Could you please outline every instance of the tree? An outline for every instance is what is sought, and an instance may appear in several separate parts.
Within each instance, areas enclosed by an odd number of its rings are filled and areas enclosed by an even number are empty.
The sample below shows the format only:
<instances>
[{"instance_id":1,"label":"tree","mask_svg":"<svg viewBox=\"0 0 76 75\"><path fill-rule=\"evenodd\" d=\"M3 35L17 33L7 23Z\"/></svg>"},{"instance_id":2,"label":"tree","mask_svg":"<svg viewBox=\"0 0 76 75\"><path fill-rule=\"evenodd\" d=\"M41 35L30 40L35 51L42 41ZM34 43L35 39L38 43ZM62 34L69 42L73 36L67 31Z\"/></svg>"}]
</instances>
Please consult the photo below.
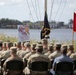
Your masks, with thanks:
<instances>
[{"instance_id":1,"label":"tree","mask_svg":"<svg viewBox=\"0 0 76 75\"><path fill-rule=\"evenodd\" d=\"M70 19L68 24L73 24L73 20L71 19Z\"/></svg>"},{"instance_id":2,"label":"tree","mask_svg":"<svg viewBox=\"0 0 76 75\"><path fill-rule=\"evenodd\" d=\"M58 22L57 25L58 28L60 28L64 26L64 22Z\"/></svg>"}]
</instances>

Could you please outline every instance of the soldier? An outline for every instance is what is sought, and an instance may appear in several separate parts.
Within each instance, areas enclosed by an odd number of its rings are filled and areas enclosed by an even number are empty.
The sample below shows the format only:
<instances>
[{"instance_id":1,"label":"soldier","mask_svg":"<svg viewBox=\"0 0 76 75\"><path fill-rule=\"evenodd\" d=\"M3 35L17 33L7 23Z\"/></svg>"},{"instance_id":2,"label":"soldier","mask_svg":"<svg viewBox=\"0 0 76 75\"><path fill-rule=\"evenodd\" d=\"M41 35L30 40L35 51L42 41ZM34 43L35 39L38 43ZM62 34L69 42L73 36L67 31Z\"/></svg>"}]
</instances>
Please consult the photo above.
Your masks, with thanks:
<instances>
[{"instance_id":1,"label":"soldier","mask_svg":"<svg viewBox=\"0 0 76 75\"><path fill-rule=\"evenodd\" d=\"M21 50L22 49L21 44L21 42L17 42L16 46L17 48L17 50Z\"/></svg>"},{"instance_id":2,"label":"soldier","mask_svg":"<svg viewBox=\"0 0 76 75\"><path fill-rule=\"evenodd\" d=\"M6 62L5 60L3 67L4 65L4 71L6 71L6 65L8 61L13 60L18 60L22 61L23 60L19 57L18 57L16 53L17 53L17 48L15 47L11 47L10 50L10 54L11 56L10 57L6 59ZM15 75L13 73L15 72L13 70L12 75Z\"/></svg>"},{"instance_id":3,"label":"soldier","mask_svg":"<svg viewBox=\"0 0 76 75\"><path fill-rule=\"evenodd\" d=\"M29 42L27 42L24 44L24 48L26 48L20 52L19 56L22 58L28 53L31 51L31 46Z\"/></svg>"},{"instance_id":4,"label":"soldier","mask_svg":"<svg viewBox=\"0 0 76 75\"><path fill-rule=\"evenodd\" d=\"M0 41L0 58L2 58L2 46L3 44L1 40Z\"/></svg>"},{"instance_id":5,"label":"soldier","mask_svg":"<svg viewBox=\"0 0 76 75\"><path fill-rule=\"evenodd\" d=\"M70 57L71 54L74 53L74 49L73 44L69 44L68 49L67 57L68 55Z\"/></svg>"},{"instance_id":6,"label":"soldier","mask_svg":"<svg viewBox=\"0 0 76 75\"><path fill-rule=\"evenodd\" d=\"M63 44L61 48L67 48L67 44Z\"/></svg>"},{"instance_id":7,"label":"soldier","mask_svg":"<svg viewBox=\"0 0 76 75\"><path fill-rule=\"evenodd\" d=\"M32 43L31 49L32 50L23 57L23 61L25 62L25 66L27 66L27 62L30 56L36 53L36 48L35 50L36 44L35 42L33 45Z\"/></svg>"},{"instance_id":8,"label":"soldier","mask_svg":"<svg viewBox=\"0 0 76 75\"><path fill-rule=\"evenodd\" d=\"M10 55L10 48L13 47L13 43L12 42L8 42L7 45L7 50L2 52L2 57L3 59L7 59Z\"/></svg>"},{"instance_id":9,"label":"soldier","mask_svg":"<svg viewBox=\"0 0 76 75\"><path fill-rule=\"evenodd\" d=\"M17 48L17 55L20 56L20 54L22 51L22 44L21 46L22 43L21 42L17 42L16 46Z\"/></svg>"},{"instance_id":10,"label":"soldier","mask_svg":"<svg viewBox=\"0 0 76 75\"><path fill-rule=\"evenodd\" d=\"M53 54L54 48L53 50L53 45L49 45L48 50L48 52L44 54L47 56L49 56L52 52Z\"/></svg>"},{"instance_id":11,"label":"soldier","mask_svg":"<svg viewBox=\"0 0 76 75\"><path fill-rule=\"evenodd\" d=\"M61 55L61 44L60 43L56 43L55 46L55 51L47 57L51 58L49 59L52 60L53 60L57 57Z\"/></svg>"},{"instance_id":12,"label":"soldier","mask_svg":"<svg viewBox=\"0 0 76 75\"><path fill-rule=\"evenodd\" d=\"M44 54L48 52L48 41L45 37L44 39L42 39L43 51Z\"/></svg>"},{"instance_id":13,"label":"soldier","mask_svg":"<svg viewBox=\"0 0 76 75\"><path fill-rule=\"evenodd\" d=\"M3 42L3 46L1 47L3 47L3 51L6 51L7 49L6 45L7 43L8 42Z\"/></svg>"},{"instance_id":14,"label":"soldier","mask_svg":"<svg viewBox=\"0 0 76 75\"><path fill-rule=\"evenodd\" d=\"M29 69L29 67L31 62L34 61L34 62L37 61L41 61L48 62L48 70L50 67L50 61L48 57L44 55L43 55L42 51L43 53L43 49L42 44L38 44L36 47L36 54L30 56L30 58L28 60L28 64L27 65ZM45 72L32 72L32 75L45 75L47 73Z\"/></svg>"},{"instance_id":15,"label":"soldier","mask_svg":"<svg viewBox=\"0 0 76 75\"><path fill-rule=\"evenodd\" d=\"M36 44L37 43L33 43L31 47L31 52L28 53L24 56L23 60L26 60L24 59L28 60L30 56L36 53L36 48L35 50Z\"/></svg>"},{"instance_id":16,"label":"soldier","mask_svg":"<svg viewBox=\"0 0 76 75\"><path fill-rule=\"evenodd\" d=\"M63 61L68 62L72 62L74 64L72 59L67 56L67 47L65 47L63 46L61 50L62 55L56 58L55 59L53 65L53 70L55 66L55 65L58 61L61 62L65 62ZM59 75L70 75L69 72L60 72Z\"/></svg>"}]
</instances>

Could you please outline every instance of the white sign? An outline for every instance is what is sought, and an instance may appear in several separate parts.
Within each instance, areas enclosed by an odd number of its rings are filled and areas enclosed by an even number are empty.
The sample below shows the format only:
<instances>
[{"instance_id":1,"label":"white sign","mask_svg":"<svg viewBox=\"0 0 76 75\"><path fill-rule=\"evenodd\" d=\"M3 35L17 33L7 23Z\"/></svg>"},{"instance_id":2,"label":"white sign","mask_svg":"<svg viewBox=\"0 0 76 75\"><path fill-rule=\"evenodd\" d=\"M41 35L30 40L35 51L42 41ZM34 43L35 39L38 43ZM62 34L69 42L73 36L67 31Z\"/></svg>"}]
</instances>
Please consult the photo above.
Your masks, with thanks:
<instances>
[{"instance_id":1,"label":"white sign","mask_svg":"<svg viewBox=\"0 0 76 75\"><path fill-rule=\"evenodd\" d=\"M25 25L18 25L18 41L21 42L30 41L30 38L29 27Z\"/></svg>"}]
</instances>

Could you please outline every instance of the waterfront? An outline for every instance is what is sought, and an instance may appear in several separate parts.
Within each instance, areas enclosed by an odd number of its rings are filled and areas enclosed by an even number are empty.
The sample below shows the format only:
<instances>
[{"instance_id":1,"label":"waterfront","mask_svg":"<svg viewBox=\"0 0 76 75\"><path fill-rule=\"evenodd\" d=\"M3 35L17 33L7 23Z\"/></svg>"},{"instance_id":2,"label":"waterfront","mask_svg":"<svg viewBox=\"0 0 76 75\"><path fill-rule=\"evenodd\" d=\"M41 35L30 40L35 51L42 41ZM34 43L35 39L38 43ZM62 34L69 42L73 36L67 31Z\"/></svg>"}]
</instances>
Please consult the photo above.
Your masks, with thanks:
<instances>
[{"instance_id":1,"label":"waterfront","mask_svg":"<svg viewBox=\"0 0 76 75\"><path fill-rule=\"evenodd\" d=\"M64 41L71 41L72 39L72 29L52 29L50 35L50 40ZM0 34L5 34L7 36L13 36L18 37L18 33L17 29L0 29ZM38 29L30 29L30 39L35 40L40 40L40 31L42 30ZM74 37L76 41L76 32L74 36Z\"/></svg>"}]
</instances>

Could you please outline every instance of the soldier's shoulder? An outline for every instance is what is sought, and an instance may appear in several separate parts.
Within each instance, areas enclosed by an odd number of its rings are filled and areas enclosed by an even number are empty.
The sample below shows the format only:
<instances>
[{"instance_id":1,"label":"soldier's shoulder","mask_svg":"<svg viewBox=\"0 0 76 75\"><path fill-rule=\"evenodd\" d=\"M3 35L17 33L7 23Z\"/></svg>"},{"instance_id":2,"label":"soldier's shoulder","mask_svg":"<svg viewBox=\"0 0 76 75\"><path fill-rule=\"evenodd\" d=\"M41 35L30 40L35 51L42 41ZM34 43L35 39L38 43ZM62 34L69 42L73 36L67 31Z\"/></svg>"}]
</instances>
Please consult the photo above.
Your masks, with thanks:
<instances>
[{"instance_id":1,"label":"soldier's shoulder","mask_svg":"<svg viewBox=\"0 0 76 75\"><path fill-rule=\"evenodd\" d=\"M76 53L72 53L70 57L72 57L76 56Z\"/></svg>"},{"instance_id":2,"label":"soldier's shoulder","mask_svg":"<svg viewBox=\"0 0 76 75\"><path fill-rule=\"evenodd\" d=\"M32 58L37 56L37 54L34 54L30 56Z\"/></svg>"}]
</instances>

